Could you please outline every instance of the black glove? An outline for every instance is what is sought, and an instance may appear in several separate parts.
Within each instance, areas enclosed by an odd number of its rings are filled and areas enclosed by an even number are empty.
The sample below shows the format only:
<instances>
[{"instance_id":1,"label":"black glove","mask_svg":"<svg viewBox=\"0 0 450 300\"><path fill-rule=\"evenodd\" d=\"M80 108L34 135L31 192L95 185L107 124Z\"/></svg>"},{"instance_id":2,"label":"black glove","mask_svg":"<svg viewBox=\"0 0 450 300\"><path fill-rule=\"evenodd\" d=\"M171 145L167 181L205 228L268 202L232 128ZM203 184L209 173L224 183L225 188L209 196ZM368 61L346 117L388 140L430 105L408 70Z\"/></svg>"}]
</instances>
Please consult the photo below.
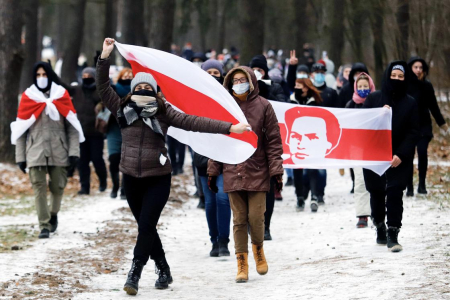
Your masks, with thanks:
<instances>
[{"instance_id":1,"label":"black glove","mask_svg":"<svg viewBox=\"0 0 450 300\"><path fill-rule=\"evenodd\" d=\"M78 163L79 159L78 157L74 156L69 156L69 166L67 168L68 177L72 177L75 169Z\"/></svg>"},{"instance_id":2,"label":"black glove","mask_svg":"<svg viewBox=\"0 0 450 300\"><path fill-rule=\"evenodd\" d=\"M281 191L283 187L283 182L282 175L277 175L273 176L273 177L275 181L275 187L278 192L282 192Z\"/></svg>"},{"instance_id":3,"label":"black glove","mask_svg":"<svg viewBox=\"0 0 450 300\"><path fill-rule=\"evenodd\" d=\"M216 181L217 181L217 176L209 176L208 179L208 186L211 191L215 193L218 193L218 189Z\"/></svg>"},{"instance_id":4,"label":"black glove","mask_svg":"<svg viewBox=\"0 0 450 300\"><path fill-rule=\"evenodd\" d=\"M25 162L21 162L17 163L17 164L21 171L25 174L27 173L26 171L27 163Z\"/></svg>"}]
</instances>

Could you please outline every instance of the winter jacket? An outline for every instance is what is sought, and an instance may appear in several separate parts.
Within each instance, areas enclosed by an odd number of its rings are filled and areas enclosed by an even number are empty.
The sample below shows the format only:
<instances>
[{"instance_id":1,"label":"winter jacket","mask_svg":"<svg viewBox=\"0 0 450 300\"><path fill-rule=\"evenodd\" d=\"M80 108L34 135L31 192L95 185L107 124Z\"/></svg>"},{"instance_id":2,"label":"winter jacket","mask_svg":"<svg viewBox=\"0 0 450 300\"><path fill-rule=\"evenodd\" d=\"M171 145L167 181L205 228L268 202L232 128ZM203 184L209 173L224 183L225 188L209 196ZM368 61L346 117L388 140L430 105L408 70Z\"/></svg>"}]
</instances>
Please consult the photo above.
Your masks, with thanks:
<instances>
[{"instance_id":1,"label":"winter jacket","mask_svg":"<svg viewBox=\"0 0 450 300\"><path fill-rule=\"evenodd\" d=\"M433 86L424 76L424 80L419 80L415 74L411 72L411 78L408 87L408 94L414 98L415 98L418 104L419 114L419 123L421 136L432 137L432 125L430 111L439 127L446 123L444 118L441 113L438 105ZM412 71L412 65L419 60L422 63L425 76L428 74L429 68L427 63L422 59L418 57L412 57L408 62L408 69Z\"/></svg>"},{"instance_id":2,"label":"winter jacket","mask_svg":"<svg viewBox=\"0 0 450 300\"><path fill-rule=\"evenodd\" d=\"M121 149L122 139L120 128L115 118L111 116L108 121L108 125L106 135L107 140L108 154L111 155L121 153ZM113 88L116 92L120 98L124 98L130 91L130 85L125 86L117 83Z\"/></svg>"},{"instance_id":3,"label":"winter jacket","mask_svg":"<svg viewBox=\"0 0 450 300\"><path fill-rule=\"evenodd\" d=\"M385 72L383 77L382 90L369 94L364 103L363 108L371 108L382 107L388 104L392 110L392 147L393 155L396 155L403 161L413 160L415 146L419 137L419 123L418 108L416 100L412 97L406 94L409 76L409 72L405 61L393 61L388 67ZM401 64L406 71L404 84L401 89L394 87L392 83L395 80L389 79L393 66Z\"/></svg>"},{"instance_id":4,"label":"winter jacket","mask_svg":"<svg viewBox=\"0 0 450 300\"><path fill-rule=\"evenodd\" d=\"M265 99L259 95L259 90L256 78L252 70L249 67L241 66L231 70L225 78L224 83L225 88L231 93L232 89L232 78L234 71L241 70L246 74L250 84L250 90L246 101L242 101L235 98L238 105L239 105L252 129L258 137L258 144L255 153L248 159L244 162L239 164L223 164L209 159L208 168L208 175L213 176L217 176L223 171L225 192L244 191L253 191L268 192L270 188L270 180L272 176L283 174L282 160L281 156L283 152L279 126L275 113L271 104Z\"/></svg>"},{"instance_id":5,"label":"winter jacket","mask_svg":"<svg viewBox=\"0 0 450 300\"><path fill-rule=\"evenodd\" d=\"M296 99L295 94L294 92L290 97L290 101L288 102L295 104L304 105L315 106L319 106L313 97L302 97L302 99Z\"/></svg>"},{"instance_id":6,"label":"winter jacket","mask_svg":"<svg viewBox=\"0 0 450 300\"><path fill-rule=\"evenodd\" d=\"M365 73L370 75L366 66L362 63L355 63L352 67L351 71L350 71L348 83L345 84L342 88L339 94L338 99L338 107L344 108L349 100L353 98L352 97L354 92L354 84L355 80L354 77L356 72L365 72Z\"/></svg>"},{"instance_id":7,"label":"winter jacket","mask_svg":"<svg viewBox=\"0 0 450 300\"><path fill-rule=\"evenodd\" d=\"M333 89L329 87L328 87L325 82L322 86L316 88L320 91L320 95L323 101L320 105L320 106L327 107L340 107L339 104L338 96L337 92Z\"/></svg>"},{"instance_id":8,"label":"winter jacket","mask_svg":"<svg viewBox=\"0 0 450 300\"><path fill-rule=\"evenodd\" d=\"M270 87L270 96L272 96L268 99L271 100L282 102L286 102L286 98L285 93L283 88L280 84L273 81L272 80Z\"/></svg>"},{"instance_id":9,"label":"winter jacket","mask_svg":"<svg viewBox=\"0 0 450 300\"><path fill-rule=\"evenodd\" d=\"M138 178L154 176L160 176L170 174L172 170L170 162L167 158L167 149L165 146L165 139L156 133L140 119L126 127L121 129L122 140L120 170L122 173ZM191 131L228 134L232 123L184 114L176 111L171 105L166 102L166 114L157 114L156 116L165 137L169 126L172 126L186 130ZM116 118L118 110L124 102L111 87L109 79L109 73L110 63L109 59L99 59L97 65L96 80L98 93L104 104Z\"/></svg>"},{"instance_id":10,"label":"winter jacket","mask_svg":"<svg viewBox=\"0 0 450 300\"><path fill-rule=\"evenodd\" d=\"M61 114L59 121L54 121L43 111L32 126L16 141L16 162L27 162L27 167L46 166L56 166L65 167L69 166L68 156L80 157L79 136L78 132Z\"/></svg>"}]
</instances>

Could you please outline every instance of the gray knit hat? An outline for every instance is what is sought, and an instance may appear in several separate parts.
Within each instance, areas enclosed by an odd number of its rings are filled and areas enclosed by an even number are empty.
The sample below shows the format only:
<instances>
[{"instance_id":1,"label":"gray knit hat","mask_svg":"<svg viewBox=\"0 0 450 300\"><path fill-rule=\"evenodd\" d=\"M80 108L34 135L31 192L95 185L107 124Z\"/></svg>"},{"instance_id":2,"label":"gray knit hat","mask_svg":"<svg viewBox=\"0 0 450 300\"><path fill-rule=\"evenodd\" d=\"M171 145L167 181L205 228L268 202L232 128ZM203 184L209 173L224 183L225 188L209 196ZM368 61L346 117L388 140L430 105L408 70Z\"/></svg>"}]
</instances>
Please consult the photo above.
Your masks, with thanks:
<instances>
[{"instance_id":1,"label":"gray knit hat","mask_svg":"<svg viewBox=\"0 0 450 300\"><path fill-rule=\"evenodd\" d=\"M135 87L139 84L143 83L147 83L151 86L152 86L154 92L157 93L157 83L156 81L150 73L140 72L136 74L136 75L131 82L131 91L133 94Z\"/></svg>"},{"instance_id":2,"label":"gray knit hat","mask_svg":"<svg viewBox=\"0 0 450 300\"><path fill-rule=\"evenodd\" d=\"M213 59L208 59L208 60L204 62L201 66L201 68L205 71L209 70L210 69L217 69L220 73L222 77L223 75L223 64L217 60Z\"/></svg>"},{"instance_id":3,"label":"gray knit hat","mask_svg":"<svg viewBox=\"0 0 450 300\"><path fill-rule=\"evenodd\" d=\"M86 74L88 74L93 78L97 77L95 76L96 74L96 69L92 67L87 67L82 70L82 74L88 73Z\"/></svg>"}]
</instances>

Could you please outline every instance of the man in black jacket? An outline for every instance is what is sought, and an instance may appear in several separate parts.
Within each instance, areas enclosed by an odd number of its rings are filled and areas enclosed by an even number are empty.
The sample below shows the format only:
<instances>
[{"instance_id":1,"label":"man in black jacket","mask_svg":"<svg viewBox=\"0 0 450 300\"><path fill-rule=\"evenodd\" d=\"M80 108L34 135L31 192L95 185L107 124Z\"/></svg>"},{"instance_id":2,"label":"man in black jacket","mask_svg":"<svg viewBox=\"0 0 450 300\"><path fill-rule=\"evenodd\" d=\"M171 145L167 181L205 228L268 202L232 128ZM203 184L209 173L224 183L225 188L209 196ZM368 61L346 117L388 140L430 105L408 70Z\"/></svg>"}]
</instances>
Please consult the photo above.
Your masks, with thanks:
<instances>
[{"instance_id":1,"label":"man in black jacket","mask_svg":"<svg viewBox=\"0 0 450 300\"><path fill-rule=\"evenodd\" d=\"M409 172L413 160L414 148L419 136L419 122L417 101L406 93L408 84L409 72L406 62L402 61L394 61L389 65L384 74L381 92L377 91L369 95L364 103L363 108L371 108L388 106L392 108L392 149L393 159L390 167L383 175L379 176L370 170L364 169L364 176L366 187L370 194L370 198L373 222L377 229L377 244L387 244L388 249L393 252L398 252L402 250L402 246L398 242L398 234L402 224L403 204L402 197L407 184ZM387 213L387 238L386 236L385 217Z\"/></svg>"},{"instance_id":2,"label":"man in black jacket","mask_svg":"<svg viewBox=\"0 0 450 300\"><path fill-rule=\"evenodd\" d=\"M264 55L255 55L250 62L250 67L255 71L255 75L257 75L258 84L260 92L259 95L267 99L282 102L286 102L286 96L283 89L281 85L269 79L267 61Z\"/></svg>"},{"instance_id":3,"label":"man in black jacket","mask_svg":"<svg viewBox=\"0 0 450 300\"><path fill-rule=\"evenodd\" d=\"M320 91L320 95L323 101L321 105L325 107L339 107L338 99L338 95L336 91L326 85L325 78L326 70L327 72L326 66L320 63L316 63L312 65L311 73L311 77L314 81L313 82L314 86Z\"/></svg>"},{"instance_id":4,"label":"man in black jacket","mask_svg":"<svg viewBox=\"0 0 450 300\"><path fill-rule=\"evenodd\" d=\"M354 92L354 83L358 75L363 72L369 75L370 75L368 70L365 64L358 62L353 65L349 75L348 82L342 88L339 94L339 101L338 99L339 105L335 107L339 107L344 108L348 101L351 100Z\"/></svg>"}]
</instances>

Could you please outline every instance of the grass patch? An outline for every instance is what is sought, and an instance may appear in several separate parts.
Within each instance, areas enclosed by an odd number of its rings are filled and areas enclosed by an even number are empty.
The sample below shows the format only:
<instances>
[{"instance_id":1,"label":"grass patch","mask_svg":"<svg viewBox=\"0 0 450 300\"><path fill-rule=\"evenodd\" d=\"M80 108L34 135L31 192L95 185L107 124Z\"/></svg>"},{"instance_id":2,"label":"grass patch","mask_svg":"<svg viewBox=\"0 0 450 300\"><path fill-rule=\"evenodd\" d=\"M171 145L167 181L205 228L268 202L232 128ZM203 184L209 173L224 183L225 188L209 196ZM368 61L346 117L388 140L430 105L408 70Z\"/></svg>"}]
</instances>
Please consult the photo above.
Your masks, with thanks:
<instances>
[{"instance_id":1,"label":"grass patch","mask_svg":"<svg viewBox=\"0 0 450 300\"><path fill-rule=\"evenodd\" d=\"M0 253L22 250L30 247L30 243L34 241L38 238L39 230L33 225L14 225L12 226L2 226L0 229Z\"/></svg>"}]
</instances>

